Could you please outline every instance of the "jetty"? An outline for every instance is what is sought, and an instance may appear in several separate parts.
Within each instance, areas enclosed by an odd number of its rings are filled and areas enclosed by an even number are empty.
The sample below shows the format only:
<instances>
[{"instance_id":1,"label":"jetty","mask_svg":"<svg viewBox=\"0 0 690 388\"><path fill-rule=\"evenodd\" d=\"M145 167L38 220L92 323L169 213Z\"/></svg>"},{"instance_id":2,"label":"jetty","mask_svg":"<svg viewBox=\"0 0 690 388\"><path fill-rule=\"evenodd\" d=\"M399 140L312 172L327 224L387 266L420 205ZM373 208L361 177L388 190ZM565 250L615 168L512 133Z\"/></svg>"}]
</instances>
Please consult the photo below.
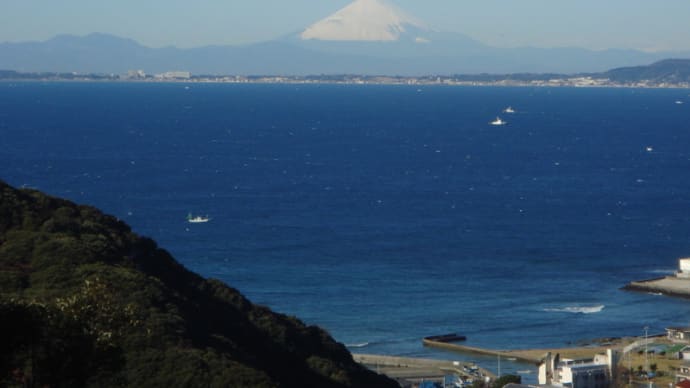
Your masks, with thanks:
<instances>
[{"instance_id":1,"label":"jetty","mask_svg":"<svg viewBox=\"0 0 690 388\"><path fill-rule=\"evenodd\" d=\"M423 344L430 347L467 354L474 354L486 356L501 357L505 359L512 359L535 364L540 363L543 354L549 351L543 351L543 353L531 351L527 354L521 351L497 350L468 346L444 341L435 341L428 338L432 337L428 337L423 340Z\"/></svg>"},{"instance_id":2,"label":"jetty","mask_svg":"<svg viewBox=\"0 0 690 388\"><path fill-rule=\"evenodd\" d=\"M424 381L431 381L442 382L445 375L455 375L460 377L463 381L492 380L496 379L496 374L489 370L480 367L473 361L459 361L418 358L365 354L353 354L354 360L372 370L397 380L404 386L414 385ZM489 356L512 362L518 362L535 365L540 365L548 354L559 354L563 357L577 360L590 359L596 354L605 354L611 349L626 353L651 339L641 340L637 338L609 338L593 339L575 347L540 349L498 350L474 347L441 341L433 341L432 337L449 338L444 336L424 337L424 345L449 351L472 355Z\"/></svg>"},{"instance_id":3,"label":"jetty","mask_svg":"<svg viewBox=\"0 0 690 388\"><path fill-rule=\"evenodd\" d=\"M448 334L438 335L423 337L423 343L430 342L436 342L449 343L465 341L466 340L466 336L457 335L456 333L452 333Z\"/></svg>"},{"instance_id":4,"label":"jetty","mask_svg":"<svg viewBox=\"0 0 690 388\"><path fill-rule=\"evenodd\" d=\"M690 298L690 258L681 258L679 261L679 270L673 275L646 280L634 281L621 288L624 290L650 293L685 298Z\"/></svg>"},{"instance_id":5,"label":"jetty","mask_svg":"<svg viewBox=\"0 0 690 388\"><path fill-rule=\"evenodd\" d=\"M684 279L673 276L669 276L665 277L631 282L622 288L624 290L650 293L683 298L690 298L690 279Z\"/></svg>"}]
</instances>

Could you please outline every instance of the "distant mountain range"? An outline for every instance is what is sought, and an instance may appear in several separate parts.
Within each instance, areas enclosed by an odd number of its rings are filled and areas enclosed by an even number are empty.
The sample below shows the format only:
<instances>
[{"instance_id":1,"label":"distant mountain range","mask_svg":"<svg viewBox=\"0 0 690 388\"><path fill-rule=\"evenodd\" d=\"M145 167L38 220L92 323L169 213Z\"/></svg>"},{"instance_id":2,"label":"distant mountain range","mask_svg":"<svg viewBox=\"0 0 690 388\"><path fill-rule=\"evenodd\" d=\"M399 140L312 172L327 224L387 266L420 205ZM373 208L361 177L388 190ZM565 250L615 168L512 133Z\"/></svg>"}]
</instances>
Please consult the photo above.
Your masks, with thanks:
<instances>
[{"instance_id":1,"label":"distant mountain range","mask_svg":"<svg viewBox=\"0 0 690 388\"><path fill-rule=\"evenodd\" d=\"M618 68L610 70L601 75L615 82L626 83L645 81L650 81L656 83L667 83L671 84L690 83L690 59L666 59L647 66L639 66Z\"/></svg>"},{"instance_id":2,"label":"distant mountain range","mask_svg":"<svg viewBox=\"0 0 690 388\"><path fill-rule=\"evenodd\" d=\"M352 4L298 32L272 41L240 46L209 46L189 49L145 47L133 40L97 33L81 37L62 35L43 42L0 43L0 69L34 72L124 73L133 69L142 69L150 74L173 70L184 70L194 74L279 75L333 74L400 75L507 73L567 73L600 72L619 67L644 65L666 58L690 58L690 52L663 52L651 53L633 50L615 49L596 51L579 48L499 48L488 46L462 34L435 31L384 0L356 0Z\"/></svg>"}]
</instances>

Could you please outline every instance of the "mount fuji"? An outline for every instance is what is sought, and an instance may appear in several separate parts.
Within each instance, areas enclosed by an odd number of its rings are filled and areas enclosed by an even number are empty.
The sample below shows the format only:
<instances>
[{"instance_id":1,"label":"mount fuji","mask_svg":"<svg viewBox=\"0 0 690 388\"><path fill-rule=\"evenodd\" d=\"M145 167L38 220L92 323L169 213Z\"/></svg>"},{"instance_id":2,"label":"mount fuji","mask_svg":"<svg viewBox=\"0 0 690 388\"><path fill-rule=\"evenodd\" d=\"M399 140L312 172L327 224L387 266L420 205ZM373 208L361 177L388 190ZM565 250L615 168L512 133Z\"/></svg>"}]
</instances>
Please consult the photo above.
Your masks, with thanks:
<instances>
[{"instance_id":1,"label":"mount fuji","mask_svg":"<svg viewBox=\"0 0 690 388\"><path fill-rule=\"evenodd\" d=\"M373 41L384 42L397 41L412 36L414 41L420 43L429 42L422 34L417 36L416 32L423 32L427 29L425 25L385 0L357 0L334 14L310 26L299 35L302 40L341 41Z\"/></svg>"},{"instance_id":2,"label":"mount fuji","mask_svg":"<svg viewBox=\"0 0 690 388\"><path fill-rule=\"evenodd\" d=\"M398 8L389 0L355 0L344 8L298 32L271 41L241 46L209 46L190 49L145 47L132 40L104 34L92 34L82 37L62 35L43 42L0 43L0 69L36 72L124 73L131 69L143 69L148 73L172 70L185 70L197 74L279 75L357 74L366 75L441 75L491 73L565 73L600 72L613 68L644 65L663 59L690 57L690 53L666 52L649 53L632 50L615 50L595 51L577 48L499 48L488 46L463 34L437 31Z\"/></svg>"},{"instance_id":3,"label":"mount fuji","mask_svg":"<svg viewBox=\"0 0 690 388\"><path fill-rule=\"evenodd\" d=\"M651 54L633 50L615 50L597 51L575 48L542 49L538 48L525 48L507 49L488 46L463 34L436 30L397 7L389 0L356 0L335 13L311 25L304 30L286 37L283 41L305 50L342 57L342 73L350 73L402 75L478 73L517 73L521 72L544 73L569 73L602 71L625 64L645 64L668 57L668 53Z\"/></svg>"},{"instance_id":4,"label":"mount fuji","mask_svg":"<svg viewBox=\"0 0 690 388\"><path fill-rule=\"evenodd\" d=\"M306 49L338 55L353 55L384 59L397 59L404 58L414 61L424 57L451 56L455 53L462 52L467 54L478 53L490 48L462 34L444 33L429 28L425 23L410 15L387 0L357 0L335 13L313 24L301 32L289 36L286 40L293 44Z\"/></svg>"}]
</instances>

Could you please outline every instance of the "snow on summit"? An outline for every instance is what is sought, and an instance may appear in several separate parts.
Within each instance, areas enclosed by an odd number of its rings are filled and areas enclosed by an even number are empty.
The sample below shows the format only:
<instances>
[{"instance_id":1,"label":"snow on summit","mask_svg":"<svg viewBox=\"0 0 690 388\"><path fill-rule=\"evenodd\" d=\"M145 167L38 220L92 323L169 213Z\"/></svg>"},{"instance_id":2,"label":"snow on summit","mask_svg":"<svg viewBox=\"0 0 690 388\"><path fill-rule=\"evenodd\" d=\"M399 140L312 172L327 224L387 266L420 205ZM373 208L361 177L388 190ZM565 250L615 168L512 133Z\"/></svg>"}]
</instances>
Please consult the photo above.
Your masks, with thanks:
<instances>
[{"instance_id":1,"label":"snow on summit","mask_svg":"<svg viewBox=\"0 0 690 388\"><path fill-rule=\"evenodd\" d=\"M301 38L305 40L346 41L398 41L401 35L406 32L408 27L425 28L422 23L407 15L401 10L385 0L357 0L332 15L312 25L302 32Z\"/></svg>"}]
</instances>

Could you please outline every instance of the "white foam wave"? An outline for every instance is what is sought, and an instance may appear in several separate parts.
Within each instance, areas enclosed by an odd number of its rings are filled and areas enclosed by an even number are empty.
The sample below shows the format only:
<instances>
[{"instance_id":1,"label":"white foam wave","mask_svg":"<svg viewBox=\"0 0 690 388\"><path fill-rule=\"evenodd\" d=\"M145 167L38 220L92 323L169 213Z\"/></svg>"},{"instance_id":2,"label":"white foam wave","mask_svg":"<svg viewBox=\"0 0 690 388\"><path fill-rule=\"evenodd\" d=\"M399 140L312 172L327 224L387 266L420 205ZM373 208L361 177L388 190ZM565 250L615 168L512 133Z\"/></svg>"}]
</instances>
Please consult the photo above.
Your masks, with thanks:
<instances>
[{"instance_id":1,"label":"white foam wave","mask_svg":"<svg viewBox=\"0 0 690 388\"><path fill-rule=\"evenodd\" d=\"M361 343L351 344L346 344L346 347L351 348L363 348L369 346L369 342L365 342Z\"/></svg>"},{"instance_id":2,"label":"white foam wave","mask_svg":"<svg viewBox=\"0 0 690 388\"><path fill-rule=\"evenodd\" d=\"M597 305L595 306L569 306L561 308L545 308L544 311L549 312L561 312L565 313L588 314L592 314L601 312L605 307L605 305Z\"/></svg>"}]
</instances>

